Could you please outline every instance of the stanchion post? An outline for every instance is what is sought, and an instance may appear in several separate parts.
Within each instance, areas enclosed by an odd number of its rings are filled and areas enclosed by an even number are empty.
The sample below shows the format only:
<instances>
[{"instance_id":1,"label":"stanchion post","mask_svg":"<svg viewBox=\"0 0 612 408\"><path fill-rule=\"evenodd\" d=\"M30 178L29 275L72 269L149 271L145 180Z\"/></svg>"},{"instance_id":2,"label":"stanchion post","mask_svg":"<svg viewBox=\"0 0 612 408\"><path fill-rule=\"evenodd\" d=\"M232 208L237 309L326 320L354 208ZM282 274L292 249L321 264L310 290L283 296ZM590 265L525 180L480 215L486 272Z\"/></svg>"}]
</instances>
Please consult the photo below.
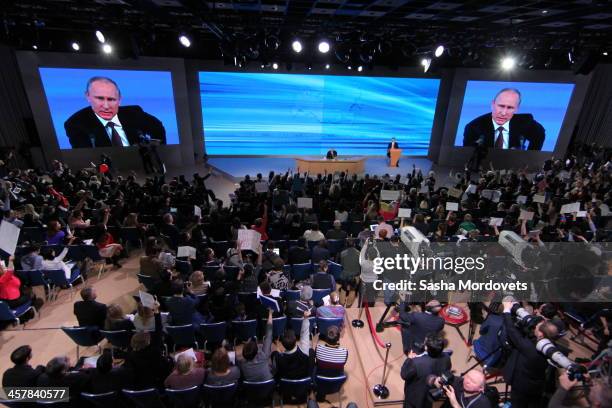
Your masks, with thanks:
<instances>
[{"instance_id":1,"label":"stanchion post","mask_svg":"<svg viewBox=\"0 0 612 408\"><path fill-rule=\"evenodd\" d=\"M386 374L389 352L391 347L391 343L386 343L385 345L386 351L384 364L382 378L381 383L374 386L373 392L377 397L381 399L385 399L389 397L389 391L385 384L386 382Z\"/></svg>"}]
</instances>

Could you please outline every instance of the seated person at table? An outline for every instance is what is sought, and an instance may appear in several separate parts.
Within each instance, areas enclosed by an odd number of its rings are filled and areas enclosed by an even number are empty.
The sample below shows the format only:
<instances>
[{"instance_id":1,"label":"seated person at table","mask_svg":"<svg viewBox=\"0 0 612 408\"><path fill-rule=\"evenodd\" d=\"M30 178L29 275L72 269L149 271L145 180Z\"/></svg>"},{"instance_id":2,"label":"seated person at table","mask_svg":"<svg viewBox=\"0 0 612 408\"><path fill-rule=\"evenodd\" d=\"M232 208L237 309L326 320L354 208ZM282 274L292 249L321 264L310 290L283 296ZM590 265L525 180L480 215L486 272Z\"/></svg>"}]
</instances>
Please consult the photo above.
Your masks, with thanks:
<instances>
[{"instance_id":1,"label":"seated person at table","mask_svg":"<svg viewBox=\"0 0 612 408\"><path fill-rule=\"evenodd\" d=\"M175 369L166 379L164 383L165 386L170 389L180 390L202 385L205 377L205 369L201 367L195 367L195 361L193 357L186 354L180 354L176 361Z\"/></svg>"}]
</instances>

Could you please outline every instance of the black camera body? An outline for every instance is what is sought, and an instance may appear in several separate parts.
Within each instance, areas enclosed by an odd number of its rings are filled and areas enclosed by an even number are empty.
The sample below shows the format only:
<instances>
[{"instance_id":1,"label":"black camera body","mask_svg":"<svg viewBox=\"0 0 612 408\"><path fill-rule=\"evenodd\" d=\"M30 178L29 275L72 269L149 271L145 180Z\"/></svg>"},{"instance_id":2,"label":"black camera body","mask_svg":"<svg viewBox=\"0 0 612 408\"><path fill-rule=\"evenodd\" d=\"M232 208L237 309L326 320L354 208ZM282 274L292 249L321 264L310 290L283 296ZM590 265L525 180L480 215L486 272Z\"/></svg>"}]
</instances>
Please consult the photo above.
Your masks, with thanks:
<instances>
[{"instance_id":1,"label":"black camera body","mask_svg":"<svg viewBox=\"0 0 612 408\"><path fill-rule=\"evenodd\" d=\"M433 377L431 381L432 387L435 380L437 378L440 384L441 388L433 388L429 390L429 394L430 398L434 401L439 401L445 399L446 397L443 387L446 386L452 385L455 379L455 375L449 371L445 371L441 375L437 377Z\"/></svg>"}]
</instances>

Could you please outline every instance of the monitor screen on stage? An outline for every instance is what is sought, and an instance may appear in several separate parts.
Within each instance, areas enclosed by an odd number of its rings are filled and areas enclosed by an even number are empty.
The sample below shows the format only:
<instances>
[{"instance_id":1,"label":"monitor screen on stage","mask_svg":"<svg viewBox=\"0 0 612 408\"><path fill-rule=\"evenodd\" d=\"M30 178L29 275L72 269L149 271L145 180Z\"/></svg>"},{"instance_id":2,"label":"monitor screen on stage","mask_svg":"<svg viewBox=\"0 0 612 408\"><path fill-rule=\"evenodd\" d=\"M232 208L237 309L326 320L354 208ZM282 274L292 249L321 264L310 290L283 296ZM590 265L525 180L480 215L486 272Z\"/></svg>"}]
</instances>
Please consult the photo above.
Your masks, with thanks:
<instances>
[{"instance_id":1,"label":"monitor screen on stage","mask_svg":"<svg viewBox=\"0 0 612 408\"><path fill-rule=\"evenodd\" d=\"M389 141L394 137L405 155L427 155L429 146L440 80L436 79L381 77L219 72L199 72L204 135L207 155L323 155L330 149L336 150L339 155L385 156Z\"/></svg>"},{"instance_id":2,"label":"monitor screen on stage","mask_svg":"<svg viewBox=\"0 0 612 408\"><path fill-rule=\"evenodd\" d=\"M170 71L146 71L124 70L59 68L40 67L40 74L60 149L125 146L137 145L144 140L155 140L162 144L178 144L179 140L171 75Z\"/></svg>"},{"instance_id":3,"label":"monitor screen on stage","mask_svg":"<svg viewBox=\"0 0 612 408\"><path fill-rule=\"evenodd\" d=\"M565 83L502 82L498 81L467 81L460 118L454 146L484 146L488 148L523 150L554 151L556 143L574 88L574 84Z\"/></svg>"}]
</instances>

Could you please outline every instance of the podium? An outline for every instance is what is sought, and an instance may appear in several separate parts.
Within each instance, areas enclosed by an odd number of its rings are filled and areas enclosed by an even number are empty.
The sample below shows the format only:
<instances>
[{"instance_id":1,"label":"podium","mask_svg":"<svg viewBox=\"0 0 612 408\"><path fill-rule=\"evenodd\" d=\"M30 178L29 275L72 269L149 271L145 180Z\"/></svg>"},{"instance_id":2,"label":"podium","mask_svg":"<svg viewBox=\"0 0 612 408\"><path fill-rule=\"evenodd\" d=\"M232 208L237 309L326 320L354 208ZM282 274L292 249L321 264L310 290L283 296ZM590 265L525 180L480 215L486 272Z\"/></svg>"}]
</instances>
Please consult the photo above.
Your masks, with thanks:
<instances>
[{"instance_id":1,"label":"podium","mask_svg":"<svg viewBox=\"0 0 612 408\"><path fill-rule=\"evenodd\" d=\"M398 167L398 163L402 153L402 149L392 148L393 149L389 149L390 159L390 167Z\"/></svg>"}]
</instances>

